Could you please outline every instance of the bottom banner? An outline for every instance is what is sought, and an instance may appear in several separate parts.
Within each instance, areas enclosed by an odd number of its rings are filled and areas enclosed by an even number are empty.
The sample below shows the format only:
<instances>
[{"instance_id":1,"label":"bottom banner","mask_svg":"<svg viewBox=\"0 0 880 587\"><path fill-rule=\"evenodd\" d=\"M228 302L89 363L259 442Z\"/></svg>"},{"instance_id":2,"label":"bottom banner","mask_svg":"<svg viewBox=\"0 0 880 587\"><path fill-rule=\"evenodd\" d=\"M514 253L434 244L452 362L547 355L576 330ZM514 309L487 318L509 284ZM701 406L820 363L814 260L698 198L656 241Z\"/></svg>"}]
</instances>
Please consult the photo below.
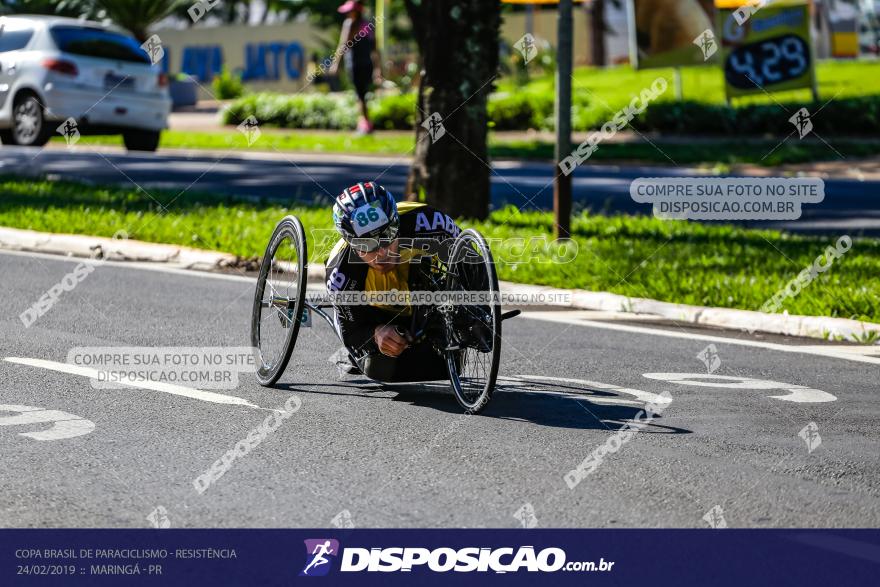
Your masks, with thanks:
<instances>
[{"instance_id":1,"label":"bottom banner","mask_svg":"<svg viewBox=\"0 0 880 587\"><path fill-rule=\"evenodd\" d=\"M384 530L184 529L144 530L0 529L0 585L348 585L404 585L481 584L513 585L551 581L556 585L631 585L643 582L652 585L790 585L794 584L877 585L880 574L880 530L538 530Z\"/></svg>"}]
</instances>

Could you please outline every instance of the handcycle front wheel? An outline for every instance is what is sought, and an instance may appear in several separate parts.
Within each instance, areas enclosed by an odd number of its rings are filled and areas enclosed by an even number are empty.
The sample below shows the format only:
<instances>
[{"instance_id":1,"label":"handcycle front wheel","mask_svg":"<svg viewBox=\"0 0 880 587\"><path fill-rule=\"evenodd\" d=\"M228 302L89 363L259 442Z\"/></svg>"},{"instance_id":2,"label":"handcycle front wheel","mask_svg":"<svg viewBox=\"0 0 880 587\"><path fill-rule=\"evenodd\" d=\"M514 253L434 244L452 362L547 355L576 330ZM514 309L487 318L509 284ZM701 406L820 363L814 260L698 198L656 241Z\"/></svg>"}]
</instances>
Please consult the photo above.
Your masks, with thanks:
<instances>
[{"instance_id":1,"label":"handcycle front wheel","mask_svg":"<svg viewBox=\"0 0 880 587\"><path fill-rule=\"evenodd\" d=\"M257 356L256 374L260 385L273 386L283 373L291 357L297 338L305 305L305 298L307 283L307 249L304 229L296 216L286 216L276 226L263 257L256 286L251 325L251 340Z\"/></svg>"},{"instance_id":2,"label":"handcycle front wheel","mask_svg":"<svg viewBox=\"0 0 880 587\"><path fill-rule=\"evenodd\" d=\"M449 257L447 285L447 292L472 292L487 296L485 302L474 305L461 304L451 309L451 315L447 316L447 343L446 358L451 384L458 402L468 413L475 414L483 410L490 400L494 391L500 362L501 332L500 291L493 257L490 249L482 235L474 229L466 229L458 236L452 246Z\"/></svg>"}]
</instances>

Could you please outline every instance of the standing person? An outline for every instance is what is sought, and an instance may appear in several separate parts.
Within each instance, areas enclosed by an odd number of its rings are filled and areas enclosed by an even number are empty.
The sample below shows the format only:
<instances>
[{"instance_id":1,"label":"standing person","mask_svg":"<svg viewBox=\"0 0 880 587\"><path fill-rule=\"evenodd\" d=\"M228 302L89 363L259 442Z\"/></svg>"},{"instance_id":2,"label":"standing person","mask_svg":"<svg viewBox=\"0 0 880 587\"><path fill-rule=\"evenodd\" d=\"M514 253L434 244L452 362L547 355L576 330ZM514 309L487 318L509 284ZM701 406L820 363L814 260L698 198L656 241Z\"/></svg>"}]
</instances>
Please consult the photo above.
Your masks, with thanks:
<instances>
[{"instance_id":1,"label":"standing person","mask_svg":"<svg viewBox=\"0 0 880 587\"><path fill-rule=\"evenodd\" d=\"M367 134L373 131L372 123L370 122L366 97L372 83L381 84L381 66L376 44L374 23L363 17L363 3L359 0L348 0L338 8L338 12L347 16L343 23L335 60L330 70L331 75L335 75L338 68L338 56L343 55L346 71L356 90L361 112L358 123L358 133Z\"/></svg>"}]
</instances>

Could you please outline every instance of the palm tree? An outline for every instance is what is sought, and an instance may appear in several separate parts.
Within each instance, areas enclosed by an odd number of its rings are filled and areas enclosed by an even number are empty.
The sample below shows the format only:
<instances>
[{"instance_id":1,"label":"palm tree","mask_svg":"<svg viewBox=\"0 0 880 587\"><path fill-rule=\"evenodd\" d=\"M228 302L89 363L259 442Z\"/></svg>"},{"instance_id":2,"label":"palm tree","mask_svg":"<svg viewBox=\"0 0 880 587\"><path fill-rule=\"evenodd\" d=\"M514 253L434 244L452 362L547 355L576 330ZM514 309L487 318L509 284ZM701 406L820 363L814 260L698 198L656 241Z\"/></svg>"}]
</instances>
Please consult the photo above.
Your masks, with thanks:
<instances>
[{"instance_id":1,"label":"palm tree","mask_svg":"<svg viewBox=\"0 0 880 587\"><path fill-rule=\"evenodd\" d=\"M151 25L169 15L181 4L181 0L94 0L95 6L103 11L105 15L118 25L128 30L141 42L145 41L149 36L148 30Z\"/></svg>"}]
</instances>

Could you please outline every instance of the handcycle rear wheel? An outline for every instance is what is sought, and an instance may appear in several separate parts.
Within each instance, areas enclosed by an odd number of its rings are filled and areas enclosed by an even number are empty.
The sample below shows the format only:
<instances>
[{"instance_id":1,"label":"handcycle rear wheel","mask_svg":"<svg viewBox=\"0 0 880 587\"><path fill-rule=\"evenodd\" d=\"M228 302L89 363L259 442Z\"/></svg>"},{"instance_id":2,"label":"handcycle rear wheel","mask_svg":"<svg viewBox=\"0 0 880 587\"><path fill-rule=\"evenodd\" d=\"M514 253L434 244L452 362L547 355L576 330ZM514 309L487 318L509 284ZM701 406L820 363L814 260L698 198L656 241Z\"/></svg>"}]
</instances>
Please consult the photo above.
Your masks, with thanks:
<instances>
[{"instance_id":1,"label":"handcycle rear wheel","mask_svg":"<svg viewBox=\"0 0 880 587\"><path fill-rule=\"evenodd\" d=\"M307 249L304 229L296 216L286 216L276 226L263 257L257 282L252 314L251 333L252 346L256 349L257 368L256 373L259 383L264 386L273 386L283 373L291 357L297 338L305 305L305 298L307 283Z\"/></svg>"},{"instance_id":2,"label":"handcycle rear wheel","mask_svg":"<svg viewBox=\"0 0 880 587\"><path fill-rule=\"evenodd\" d=\"M501 331L500 292L493 257L485 240L479 232L468 228L457 237L450 251L447 284L447 291L465 291L485 294L489 303L476 305L461 305L451 309L452 315L447 320L454 323L470 322L471 327L479 323L482 335L478 344L463 337L451 327L447 328L448 347L445 354L452 387L458 402L468 413L479 413L488 404L494 391L500 361Z\"/></svg>"}]
</instances>

